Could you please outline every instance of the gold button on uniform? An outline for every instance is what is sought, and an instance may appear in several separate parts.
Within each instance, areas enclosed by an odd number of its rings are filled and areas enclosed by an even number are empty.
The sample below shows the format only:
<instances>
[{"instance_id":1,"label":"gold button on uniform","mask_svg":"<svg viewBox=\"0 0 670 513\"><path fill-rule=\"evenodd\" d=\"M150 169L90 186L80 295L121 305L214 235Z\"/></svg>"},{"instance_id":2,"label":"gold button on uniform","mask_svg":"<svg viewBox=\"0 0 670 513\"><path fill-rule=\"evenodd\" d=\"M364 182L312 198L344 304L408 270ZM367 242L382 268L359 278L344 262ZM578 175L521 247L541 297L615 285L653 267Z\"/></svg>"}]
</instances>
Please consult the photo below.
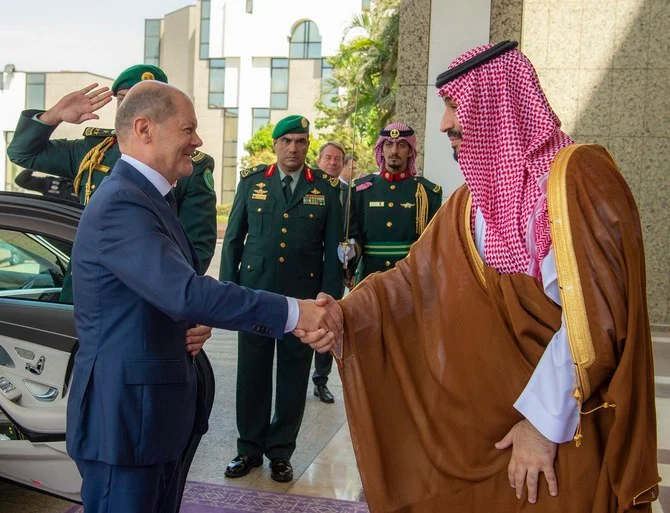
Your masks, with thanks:
<instances>
[{"instance_id":1,"label":"gold button on uniform","mask_svg":"<svg viewBox=\"0 0 670 513\"><path fill-rule=\"evenodd\" d=\"M316 275L312 272L311 271L309 275L310 277L311 278L312 278Z\"/></svg>"},{"instance_id":2,"label":"gold button on uniform","mask_svg":"<svg viewBox=\"0 0 670 513\"><path fill-rule=\"evenodd\" d=\"M309 216L309 218L314 218L314 214L312 213L310 213Z\"/></svg>"},{"instance_id":3,"label":"gold button on uniform","mask_svg":"<svg viewBox=\"0 0 670 513\"><path fill-rule=\"evenodd\" d=\"M386 224L386 226L390 228L391 227L393 226L393 223L390 221L389 220Z\"/></svg>"},{"instance_id":4,"label":"gold button on uniform","mask_svg":"<svg viewBox=\"0 0 670 513\"><path fill-rule=\"evenodd\" d=\"M286 220L287 219L289 218L289 214L288 213L284 213L283 216Z\"/></svg>"},{"instance_id":5,"label":"gold button on uniform","mask_svg":"<svg viewBox=\"0 0 670 513\"><path fill-rule=\"evenodd\" d=\"M282 242L280 244L280 248L282 248L282 249L286 247L286 243Z\"/></svg>"},{"instance_id":6,"label":"gold button on uniform","mask_svg":"<svg viewBox=\"0 0 670 513\"><path fill-rule=\"evenodd\" d=\"M386 267L390 267L391 266L391 262L387 260L386 262L385 260L385 265Z\"/></svg>"},{"instance_id":7,"label":"gold button on uniform","mask_svg":"<svg viewBox=\"0 0 670 513\"><path fill-rule=\"evenodd\" d=\"M284 263L285 262L285 258L282 256L283 257L279 257L279 261L280 263Z\"/></svg>"},{"instance_id":8,"label":"gold button on uniform","mask_svg":"<svg viewBox=\"0 0 670 513\"><path fill-rule=\"evenodd\" d=\"M390 187L391 190L392 188L392 190L396 189L396 185L392 184Z\"/></svg>"},{"instance_id":9,"label":"gold button on uniform","mask_svg":"<svg viewBox=\"0 0 670 513\"><path fill-rule=\"evenodd\" d=\"M288 230L287 231L287 227L286 229L285 227L281 229L281 232L284 234L286 234Z\"/></svg>"},{"instance_id":10,"label":"gold button on uniform","mask_svg":"<svg viewBox=\"0 0 670 513\"><path fill-rule=\"evenodd\" d=\"M394 205L394 203L393 202L389 202L388 204L389 205L387 206L392 208Z\"/></svg>"},{"instance_id":11,"label":"gold button on uniform","mask_svg":"<svg viewBox=\"0 0 670 513\"><path fill-rule=\"evenodd\" d=\"M92 184L91 187L92 190L96 188L96 185L94 184Z\"/></svg>"},{"instance_id":12,"label":"gold button on uniform","mask_svg":"<svg viewBox=\"0 0 670 513\"><path fill-rule=\"evenodd\" d=\"M251 269L251 265L249 265L251 264L247 265L247 269L250 270Z\"/></svg>"},{"instance_id":13,"label":"gold button on uniform","mask_svg":"<svg viewBox=\"0 0 670 513\"><path fill-rule=\"evenodd\" d=\"M257 208L257 212L261 212L263 210L260 208L261 207Z\"/></svg>"}]
</instances>

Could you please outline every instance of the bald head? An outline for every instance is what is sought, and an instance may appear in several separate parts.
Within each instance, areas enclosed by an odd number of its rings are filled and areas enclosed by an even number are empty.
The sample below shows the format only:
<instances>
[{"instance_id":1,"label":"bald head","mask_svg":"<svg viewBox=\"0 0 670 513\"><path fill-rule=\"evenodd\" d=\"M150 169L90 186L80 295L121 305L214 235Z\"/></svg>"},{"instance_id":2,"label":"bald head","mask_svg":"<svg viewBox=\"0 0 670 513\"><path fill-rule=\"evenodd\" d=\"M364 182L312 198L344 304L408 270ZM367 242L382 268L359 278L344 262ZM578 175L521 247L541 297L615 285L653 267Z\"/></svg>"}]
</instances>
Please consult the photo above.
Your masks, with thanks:
<instances>
[{"instance_id":1,"label":"bald head","mask_svg":"<svg viewBox=\"0 0 670 513\"><path fill-rule=\"evenodd\" d=\"M179 97L183 97L190 102L187 96L176 87L159 81L142 81L130 89L126 95L123 102L118 108L115 121L115 129L120 143L126 141L132 130L134 120L139 117L146 117L157 123L164 123L175 110L175 104Z\"/></svg>"},{"instance_id":2,"label":"bald head","mask_svg":"<svg viewBox=\"0 0 670 513\"><path fill-rule=\"evenodd\" d=\"M193 105L188 96L174 86L155 81L143 81L132 87L117 111L115 124L120 152L136 159L162 174L172 184L180 178L192 174L192 166L191 157L196 148L202 145L202 141L196 133L197 121Z\"/></svg>"}]
</instances>

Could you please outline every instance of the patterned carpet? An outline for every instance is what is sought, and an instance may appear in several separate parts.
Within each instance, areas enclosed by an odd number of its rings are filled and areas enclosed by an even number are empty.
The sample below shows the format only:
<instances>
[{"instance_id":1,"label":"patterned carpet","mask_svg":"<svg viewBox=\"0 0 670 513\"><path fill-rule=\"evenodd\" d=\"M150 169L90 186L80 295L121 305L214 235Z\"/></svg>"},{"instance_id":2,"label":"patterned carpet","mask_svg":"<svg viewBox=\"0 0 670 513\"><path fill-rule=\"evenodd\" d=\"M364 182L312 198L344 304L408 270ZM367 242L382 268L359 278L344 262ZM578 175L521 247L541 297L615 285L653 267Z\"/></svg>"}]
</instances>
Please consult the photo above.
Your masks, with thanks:
<instances>
[{"instance_id":1,"label":"patterned carpet","mask_svg":"<svg viewBox=\"0 0 670 513\"><path fill-rule=\"evenodd\" d=\"M220 485L192 482L187 482L180 512L185 513L369 513L367 506L363 503L320 498L239 488L225 485ZM84 513L83 507L75 506L66 513Z\"/></svg>"}]
</instances>

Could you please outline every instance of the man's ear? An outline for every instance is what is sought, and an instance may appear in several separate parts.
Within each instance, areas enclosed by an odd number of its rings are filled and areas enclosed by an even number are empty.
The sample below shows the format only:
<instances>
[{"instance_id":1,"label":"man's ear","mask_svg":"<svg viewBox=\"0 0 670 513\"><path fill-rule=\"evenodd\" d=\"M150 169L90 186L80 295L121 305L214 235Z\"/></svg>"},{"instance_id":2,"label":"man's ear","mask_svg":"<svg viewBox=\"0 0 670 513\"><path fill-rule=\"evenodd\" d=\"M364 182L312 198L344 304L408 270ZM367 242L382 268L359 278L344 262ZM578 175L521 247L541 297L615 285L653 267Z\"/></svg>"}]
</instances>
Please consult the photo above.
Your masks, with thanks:
<instances>
[{"instance_id":1,"label":"man's ear","mask_svg":"<svg viewBox=\"0 0 670 513\"><path fill-rule=\"evenodd\" d=\"M134 134L138 139L144 143L152 142L151 141L153 134L153 127L151 122L148 118L140 116L133 121L133 128Z\"/></svg>"}]
</instances>

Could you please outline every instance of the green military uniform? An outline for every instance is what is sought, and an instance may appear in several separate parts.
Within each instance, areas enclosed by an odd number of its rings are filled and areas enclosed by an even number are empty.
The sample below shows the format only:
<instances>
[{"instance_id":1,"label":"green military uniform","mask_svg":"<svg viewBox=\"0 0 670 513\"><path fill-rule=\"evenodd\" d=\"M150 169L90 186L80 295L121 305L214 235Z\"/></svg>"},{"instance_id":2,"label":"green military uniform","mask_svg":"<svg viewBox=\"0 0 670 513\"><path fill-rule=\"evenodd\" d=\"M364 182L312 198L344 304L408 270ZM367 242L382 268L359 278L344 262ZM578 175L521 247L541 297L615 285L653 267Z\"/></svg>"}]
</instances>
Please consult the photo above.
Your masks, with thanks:
<instances>
[{"instance_id":1,"label":"green military uniform","mask_svg":"<svg viewBox=\"0 0 670 513\"><path fill-rule=\"evenodd\" d=\"M342 235L342 219L338 178L327 180L307 167L295 175L297 181L289 203L285 201L278 165L262 165L243 171L232 207L223 243L220 277L221 281L232 281L244 286L270 291L298 298L315 298L321 290L339 299L342 293L341 265L335 252ZM313 350L290 333L277 343L277 386L275 414L270 423L272 396L272 372L275 341L265 337L239 333L238 350L237 397L238 454L256 457L265 453L269 459L290 458L301 423L305 405L306 392Z\"/></svg>"},{"instance_id":2,"label":"green military uniform","mask_svg":"<svg viewBox=\"0 0 670 513\"><path fill-rule=\"evenodd\" d=\"M49 140L55 128L33 118L44 111L28 110L22 112L12 142L6 151L10 160L17 165L74 180L75 190L82 204L86 204L103 179L110 173L120 154L114 130L88 127L84 131L84 139L70 140L61 139ZM200 274L204 274L212 258L216 242L216 198L212 174L214 167L213 157L197 150L192 158L194 169L192 176L179 179L174 190L177 200L179 217L198 254ZM61 302L72 302L69 274L61 295Z\"/></svg>"},{"instance_id":3,"label":"green military uniform","mask_svg":"<svg viewBox=\"0 0 670 513\"><path fill-rule=\"evenodd\" d=\"M397 262L406 256L412 243L417 239L440 207L442 199L442 188L422 177L412 175L407 171L395 174L384 171L379 174L368 175L355 181L352 190L352 218L350 222L350 234L360 247L362 254L357 272L357 282L374 272L384 271L394 267Z\"/></svg>"}]
</instances>

